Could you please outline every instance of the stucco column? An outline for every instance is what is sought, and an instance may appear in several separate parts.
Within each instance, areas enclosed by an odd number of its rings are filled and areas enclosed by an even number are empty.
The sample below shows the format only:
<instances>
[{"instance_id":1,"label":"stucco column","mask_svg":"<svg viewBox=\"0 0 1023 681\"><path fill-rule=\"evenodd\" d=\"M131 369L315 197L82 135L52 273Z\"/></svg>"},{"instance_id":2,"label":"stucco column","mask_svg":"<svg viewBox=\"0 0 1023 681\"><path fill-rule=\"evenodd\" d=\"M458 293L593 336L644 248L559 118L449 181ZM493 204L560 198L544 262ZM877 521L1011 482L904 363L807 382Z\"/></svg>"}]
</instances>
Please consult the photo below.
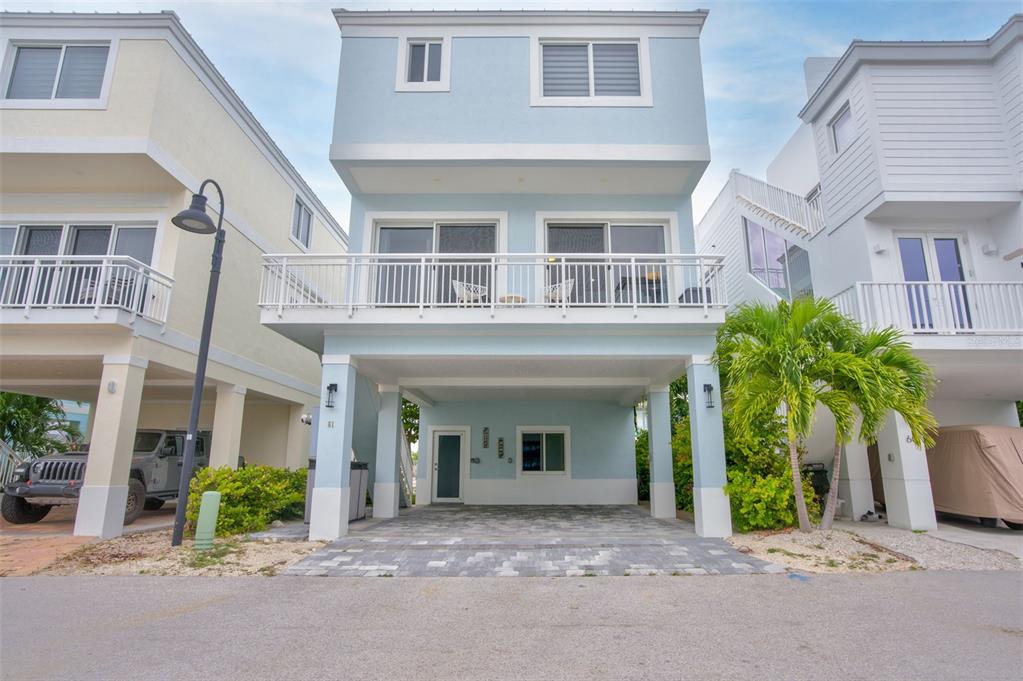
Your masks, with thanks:
<instances>
[{"instance_id":1,"label":"stucco column","mask_svg":"<svg viewBox=\"0 0 1023 681\"><path fill-rule=\"evenodd\" d=\"M377 423L376 460L375 481L373 491L373 518L392 518L398 515L400 495L399 486L400 482L399 471L401 412L401 396L399 387L392 385L381 385L379 389L381 397Z\"/></svg>"},{"instance_id":2,"label":"stucco column","mask_svg":"<svg viewBox=\"0 0 1023 681\"><path fill-rule=\"evenodd\" d=\"M676 518L676 512L673 470L673 459L671 447L671 419L668 386L656 386L649 389L648 396L648 404L650 491L651 515L656 518Z\"/></svg>"},{"instance_id":3,"label":"stucco column","mask_svg":"<svg viewBox=\"0 0 1023 681\"><path fill-rule=\"evenodd\" d=\"M321 383L321 404L319 412L316 451L316 472L311 505L309 536L310 540L333 540L346 535L348 531L350 487L350 472L357 373L354 361L347 357L335 358L324 356ZM337 386L333 397L333 406L328 406L329 386Z\"/></svg>"},{"instance_id":4,"label":"stucco column","mask_svg":"<svg viewBox=\"0 0 1023 681\"><path fill-rule=\"evenodd\" d=\"M284 467L293 470L308 466L309 445L312 427L302 420L303 415L311 414L312 410L308 405L294 404L289 407L287 438Z\"/></svg>"},{"instance_id":5,"label":"stucco column","mask_svg":"<svg viewBox=\"0 0 1023 681\"><path fill-rule=\"evenodd\" d=\"M858 442L852 442L845 445L841 461L839 483L839 498L844 500L842 514L850 516L854 521L858 521L867 511L873 510L874 503L866 444Z\"/></svg>"},{"instance_id":6,"label":"stucco column","mask_svg":"<svg viewBox=\"0 0 1023 681\"><path fill-rule=\"evenodd\" d=\"M122 533L128 487L127 487L143 387L148 360L140 357L106 355L104 361L100 389L97 397L92 438L85 475L77 509L74 535L81 536L115 537Z\"/></svg>"},{"instance_id":7,"label":"stucco column","mask_svg":"<svg viewBox=\"0 0 1023 681\"><path fill-rule=\"evenodd\" d=\"M692 443L694 511L697 535L708 537L726 537L731 535L731 522L729 501L724 488L727 483L722 413L722 399L718 371L707 356L693 356L687 369L691 438ZM710 386L710 399L713 405L708 407L708 396L705 386Z\"/></svg>"},{"instance_id":8,"label":"stucco column","mask_svg":"<svg viewBox=\"0 0 1023 681\"><path fill-rule=\"evenodd\" d=\"M237 468L240 448L246 389L242 386L223 384L217 386L209 466L213 468L228 467L233 469Z\"/></svg>"},{"instance_id":9,"label":"stucco column","mask_svg":"<svg viewBox=\"0 0 1023 681\"><path fill-rule=\"evenodd\" d=\"M83 434L84 442L91 442L96 416L96 406L98 401L96 397L95 397L90 401L88 410L86 428Z\"/></svg>"},{"instance_id":10,"label":"stucco column","mask_svg":"<svg viewBox=\"0 0 1023 681\"><path fill-rule=\"evenodd\" d=\"M877 441L888 522L890 526L915 530L936 530L936 520L925 450L912 442L909 427L901 417L892 412L888 418L885 426L880 433Z\"/></svg>"}]
</instances>

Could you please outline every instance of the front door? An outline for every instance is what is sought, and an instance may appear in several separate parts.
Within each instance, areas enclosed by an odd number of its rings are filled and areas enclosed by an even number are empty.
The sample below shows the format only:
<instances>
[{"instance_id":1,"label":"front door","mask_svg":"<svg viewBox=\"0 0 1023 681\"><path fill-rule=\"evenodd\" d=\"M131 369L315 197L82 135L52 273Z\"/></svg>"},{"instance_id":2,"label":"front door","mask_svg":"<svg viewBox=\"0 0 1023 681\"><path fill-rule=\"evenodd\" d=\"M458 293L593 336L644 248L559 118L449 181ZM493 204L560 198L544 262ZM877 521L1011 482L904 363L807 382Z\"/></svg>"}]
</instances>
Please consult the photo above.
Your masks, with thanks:
<instances>
[{"instance_id":1,"label":"front door","mask_svg":"<svg viewBox=\"0 0 1023 681\"><path fill-rule=\"evenodd\" d=\"M433 448L433 502L459 502L463 501L462 459L463 455L464 433L457 431L436 431L434 435Z\"/></svg>"},{"instance_id":2,"label":"front door","mask_svg":"<svg viewBox=\"0 0 1023 681\"><path fill-rule=\"evenodd\" d=\"M960 329L972 329L972 314L965 284L967 271L961 239L953 235L927 234L923 235L904 235L898 237L899 253L904 282L912 282L907 288L907 301L912 328L919 330L934 330L938 327Z\"/></svg>"}]
</instances>

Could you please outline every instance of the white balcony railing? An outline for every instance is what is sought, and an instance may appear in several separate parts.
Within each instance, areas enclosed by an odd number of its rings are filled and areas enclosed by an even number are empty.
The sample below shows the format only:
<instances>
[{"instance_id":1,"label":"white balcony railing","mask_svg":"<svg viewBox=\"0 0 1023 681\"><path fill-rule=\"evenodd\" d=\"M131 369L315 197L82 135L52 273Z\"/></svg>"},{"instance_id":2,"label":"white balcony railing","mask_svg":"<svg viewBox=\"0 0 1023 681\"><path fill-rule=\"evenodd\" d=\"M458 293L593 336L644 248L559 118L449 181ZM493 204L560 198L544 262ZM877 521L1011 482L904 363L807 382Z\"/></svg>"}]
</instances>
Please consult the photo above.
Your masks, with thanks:
<instances>
[{"instance_id":1,"label":"white balcony railing","mask_svg":"<svg viewBox=\"0 0 1023 681\"><path fill-rule=\"evenodd\" d=\"M802 230L810 235L817 234L824 226L824 219L819 193L810 199L788 191L774 185L738 172L732 172L731 179L735 195L763 211L766 216L781 220Z\"/></svg>"},{"instance_id":2,"label":"white balcony railing","mask_svg":"<svg viewBox=\"0 0 1023 681\"><path fill-rule=\"evenodd\" d=\"M436 308L478 308L492 311L507 308L558 308L566 316L572 308L647 308L718 308L726 306L722 256L645 254L536 254L505 253L499 254L419 254L265 255L259 305L282 314L285 309L345 308L350 316L361 308L411 308L420 311Z\"/></svg>"},{"instance_id":3,"label":"white balcony railing","mask_svg":"<svg viewBox=\"0 0 1023 681\"><path fill-rule=\"evenodd\" d=\"M911 334L999 334L1014 335L1023 334L1023 282L897 282L891 283L859 282L832 298L840 311L869 328L892 326Z\"/></svg>"},{"instance_id":4,"label":"white balcony railing","mask_svg":"<svg viewBox=\"0 0 1023 681\"><path fill-rule=\"evenodd\" d=\"M0 308L23 309L27 319L35 309L92 309L97 316L101 309L120 309L132 313L133 319L140 316L159 323L166 323L173 283L173 279L128 256L0 256Z\"/></svg>"}]
</instances>

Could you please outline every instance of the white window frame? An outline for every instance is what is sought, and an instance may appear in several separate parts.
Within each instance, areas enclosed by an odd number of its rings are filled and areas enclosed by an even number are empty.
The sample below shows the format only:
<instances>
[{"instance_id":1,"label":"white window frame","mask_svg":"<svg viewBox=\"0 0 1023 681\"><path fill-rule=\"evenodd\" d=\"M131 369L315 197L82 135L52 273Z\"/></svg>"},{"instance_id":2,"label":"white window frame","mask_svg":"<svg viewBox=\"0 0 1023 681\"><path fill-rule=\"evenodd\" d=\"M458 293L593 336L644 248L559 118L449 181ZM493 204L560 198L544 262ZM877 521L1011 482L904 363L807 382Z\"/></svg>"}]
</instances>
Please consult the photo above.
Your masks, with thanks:
<instances>
[{"instance_id":1,"label":"white window frame","mask_svg":"<svg viewBox=\"0 0 1023 681\"><path fill-rule=\"evenodd\" d=\"M451 35L438 35L426 36L405 34L398 37L398 48L395 87L396 92L450 92L451 40ZM440 81L409 82L408 77L408 72L410 53L409 48L411 44L441 43L441 58ZM428 61L424 68L428 71ZM427 61L429 52L427 47Z\"/></svg>"},{"instance_id":2,"label":"white window frame","mask_svg":"<svg viewBox=\"0 0 1023 681\"><path fill-rule=\"evenodd\" d=\"M0 92L0 109L79 109L86 110L107 108L113 69L117 56L119 42L117 38L96 40L92 39L41 39L12 37L7 39L4 51L3 64L0 70L0 85L4 88ZM11 99L7 97L17 52L19 47L58 47L62 49L61 58L55 77L51 97L44 99ZM64 51L68 46L108 46L107 59L99 96L92 99L55 98L55 94L61 73Z\"/></svg>"},{"instance_id":3,"label":"white window frame","mask_svg":"<svg viewBox=\"0 0 1023 681\"><path fill-rule=\"evenodd\" d=\"M290 240L304 252L308 251L312 240L312 235L314 227L314 215L312 211L300 197L296 195L293 204L293 212L289 234ZM309 228L307 236L309 242L304 244L296 233L295 235L296 218L299 209L309 214Z\"/></svg>"},{"instance_id":4,"label":"white window frame","mask_svg":"<svg viewBox=\"0 0 1023 681\"><path fill-rule=\"evenodd\" d=\"M852 147L858 137L858 132L856 129L856 122L853 115L850 102L846 101L829 121L828 126L829 135L834 152L836 156L841 154L848 149ZM838 139L836 126L840 119L847 114L849 117L849 125L852 125L853 134L848 143L840 147Z\"/></svg>"},{"instance_id":5,"label":"white window frame","mask_svg":"<svg viewBox=\"0 0 1023 681\"><path fill-rule=\"evenodd\" d=\"M585 107L653 107L652 86L648 39L644 37L604 36L562 38L554 36L545 36L533 35L530 39L530 106ZM593 94L595 86L594 80L592 47L593 43L609 43L616 44L633 43L638 44L640 87L640 96L598 96ZM543 63L542 48L543 44L569 45L576 44L588 45L590 96L543 96Z\"/></svg>"},{"instance_id":6,"label":"white window frame","mask_svg":"<svg viewBox=\"0 0 1023 681\"><path fill-rule=\"evenodd\" d=\"M14 252L10 254L0 253L0 255L9 255L19 258L27 258L38 257L42 259L67 255L72 247L72 233L75 228L111 228L106 254L93 256L97 258L113 257L118 233L122 230L139 229L155 229L153 248L149 264L141 264L156 270L162 234L162 225L158 220L138 219L97 219L94 215L81 220L61 216L49 220L39 217L34 217L30 220L13 220L5 218L0 221L0 227L16 229L13 245ZM27 230L34 227L49 227L62 229L57 256L32 256L22 255L17 253L23 245Z\"/></svg>"},{"instance_id":7,"label":"white window frame","mask_svg":"<svg viewBox=\"0 0 1023 681\"><path fill-rule=\"evenodd\" d=\"M571 426L516 426L516 471L517 477L526 476L563 476L571 479ZM525 471L521 468L523 464L522 439L525 433L545 435L551 433L563 434L565 443L564 460L564 471ZM542 453L544 467L546 467L546 451Z\"/></svg>"}]
</instances>

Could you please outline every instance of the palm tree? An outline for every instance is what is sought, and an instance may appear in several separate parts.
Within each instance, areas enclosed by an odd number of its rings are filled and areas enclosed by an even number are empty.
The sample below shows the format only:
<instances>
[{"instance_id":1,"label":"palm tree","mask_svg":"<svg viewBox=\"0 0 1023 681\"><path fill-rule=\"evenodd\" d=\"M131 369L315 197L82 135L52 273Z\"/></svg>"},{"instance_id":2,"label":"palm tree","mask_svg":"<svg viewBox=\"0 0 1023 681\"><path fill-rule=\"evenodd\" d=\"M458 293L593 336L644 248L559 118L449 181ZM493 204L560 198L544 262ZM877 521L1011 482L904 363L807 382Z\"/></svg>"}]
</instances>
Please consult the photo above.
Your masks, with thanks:
<instances>
[{"instance_id":1,"label":"palm tree","mask_svg":"<svg viewBox=\"0 0 1023 681\"><path fill-rule=\"evenodd\" d=\"M81 437L77 425L67 420L65 412L59 401L53 399L7 392L0 392L0 436L17 451L34 457L67 450L68 442Z\"/></svg>"},{"instance_id":2,"label":"palm tree","mask_svg":"<svg viewBox=\"0 0 1023 681\"><path fill-rule=\"evenodd\" d=\"M802 490L798 443L810 434L817 406L822 403L834 414L842 437L848 437L854 418L852 399L843 386L832 387L824 378L843 370L831 344L834 339L849 337L857 331L854 323L839 313L833 304L825 299L799 298L792 302L780 301L775 308L758 303L739 305L719 330L715 360L726 379L725 398L729 403L732 416L739 428L752 428L757 419L779 410L784 416L795 502L800 529L808 533L812 528Z\"/></svg>"},{"instance_id":3,"label":"palm tree","mask_svg":"<svg viewBox=\"0 0 1023 681\"><path fill-rule=\"evenodd\" d=\"M927 364L914 355L898 330L891 328L863 331L856 327L848 332L833 338L827 365L816 368L820 377L832 390L843 394L843 398L859 412L860 422L858 438L868 444L875 442L888 414L893 411L900 415L908 425L913 440L918 446L927 447L933 444L933 432L938 424L926 405L934 386L933 374ZM837 413L833 412L836 422L836 435L830 488L820 527L826 531L831 528L836 510L842 451L851 438L853 424L848 411Z\"/></svg>"}]
</instances>

